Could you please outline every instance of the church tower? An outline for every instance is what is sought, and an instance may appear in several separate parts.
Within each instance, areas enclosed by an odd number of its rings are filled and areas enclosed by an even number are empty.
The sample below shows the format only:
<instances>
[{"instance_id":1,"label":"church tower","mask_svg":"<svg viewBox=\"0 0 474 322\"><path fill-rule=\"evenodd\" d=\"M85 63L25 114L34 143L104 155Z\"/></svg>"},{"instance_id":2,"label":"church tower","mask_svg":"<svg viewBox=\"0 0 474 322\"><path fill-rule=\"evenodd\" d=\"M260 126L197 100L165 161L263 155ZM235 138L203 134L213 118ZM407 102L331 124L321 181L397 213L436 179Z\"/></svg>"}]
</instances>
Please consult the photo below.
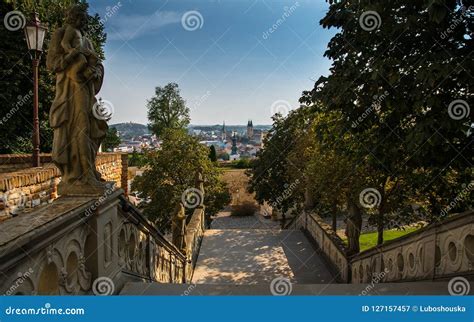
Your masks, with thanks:
<instances>
[{"instance_id":1,"label":"church tower","mask_svg":"<svg viewBox=\"0 0 474 322\"><path fill-rule=\"evenodd\" d=\"M221 135L221 139L224 143L226 140L226 134L225 121L223 121L222 131Z\"/></svg>"},{"instance_id":2,"label":"church tower","mask_svg":"<svg viewBox=\"0 0 474 322\"><path fill-rule=\"evenodd\" d=\"M247 126L247 136L249 140L253 139L254 132L253 129L253 124L252 120L249 120Z\"/></svg>"},{"instance_id":3,"label":"church tower","mask_svg":"<svg viewBox=\"0 0 474 322\"><path fill-rule=\"evenodd\" d=\"M238 154L237 141L236 133L234 131L232 138L232 142L231 155L236 155Z\"/></svg>"}]
</instances>

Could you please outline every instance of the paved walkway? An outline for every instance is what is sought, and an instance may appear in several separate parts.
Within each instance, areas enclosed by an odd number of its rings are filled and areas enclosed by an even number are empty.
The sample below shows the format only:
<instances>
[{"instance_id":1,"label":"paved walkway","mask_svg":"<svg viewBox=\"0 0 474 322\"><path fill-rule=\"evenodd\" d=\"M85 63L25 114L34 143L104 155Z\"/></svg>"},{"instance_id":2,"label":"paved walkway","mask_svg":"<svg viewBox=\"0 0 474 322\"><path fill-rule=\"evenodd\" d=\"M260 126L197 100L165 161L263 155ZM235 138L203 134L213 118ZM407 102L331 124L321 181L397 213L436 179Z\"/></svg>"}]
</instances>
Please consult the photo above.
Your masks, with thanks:
<instances>
[{"instance_id":1,"label":"paved walkway","mask_svg":"<svg viewBox=\"0 0 474 322\"><path fill-rule=\"evenodd\" d=\"M280 225L278 222L274 221L269 218L265 218L257 213L255 216L243 216L241 217L231 216L230 210L225 210L220 212L215 216L213 218L211 225L211 229L279 229Z\"/></svg>"},{"instance_id":2,"label":"paved walkway","mask_svg":"<svg viewBox=\"0 0 474 322\"><path fill-rule=\"evenodd\" d=\"M301 231L289 230L279 230L279 224L258 215L253 217L233 217L223 211L215 218L210 229L205 232L199 256L193 278L193 282L199 284L205 283L210 284L267 284L277 277L284 277L290 279L293 283L310 284L324 284L331 283L333 278L322 259Z\"/></svg>"}]
</instances>

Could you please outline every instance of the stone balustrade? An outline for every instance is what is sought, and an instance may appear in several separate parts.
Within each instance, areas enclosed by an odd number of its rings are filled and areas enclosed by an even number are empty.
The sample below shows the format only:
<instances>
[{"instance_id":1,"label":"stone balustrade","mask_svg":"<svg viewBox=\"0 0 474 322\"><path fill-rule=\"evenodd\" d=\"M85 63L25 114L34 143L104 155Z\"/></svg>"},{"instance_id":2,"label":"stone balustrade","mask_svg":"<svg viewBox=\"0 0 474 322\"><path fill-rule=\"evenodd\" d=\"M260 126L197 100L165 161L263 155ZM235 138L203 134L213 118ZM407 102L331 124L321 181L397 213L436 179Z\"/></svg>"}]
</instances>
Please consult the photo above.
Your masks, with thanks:
<instances>
[{"instance_id":1,"label":"stone balustrade","mask_svg":"<svg viewBox=\"0 0 474 322\"><path fill-rule=\"evenodd\" d=\"M47 154L41 154L42 167L31 168L31 155L0 155L0 221L4 220L16 215L24 209L32 208L49 203L58 197L57 188L61 175L59 170L51 161L51 156ZM98 170L102 175L105 180L115 182L117 188L121 188L127 193L128 183L128 155L117 153L101 153L97 156L96 165Z\"/></svg>"},{"instance_id":2,"label":"stone balustrade","mask_svg":"<svg viewBox=\"0 0 474 322\"><path fill-rule=\"evenodd\" d=\"M197 207L194 211L192 216L189 222L186 226L186 233L185 237L186 249L186 254L189 265L190 264L187 268L186 275L188 282L192 279L193 274L195 265L199 254L201 244L205 229L205 207Z\"/></svg>"},{"instance_id":3,"label":"stone balustrade","mask_svg":"<svg viewBox=\"0 0 474 322\"><path fill-rule=\"evenodd\" d=\"M347 252L343 242L336 232L332 230L331 226L324 222L324 220L315 213L304 212L294 220L290 226L294 229L302 229L306 233L307 237L315 243L321 253L326 259L333 271L336 279L340 282L346 283L350 281L349 261L347 256Z\"/></svg>"},{"instance_id":4,"label":"stone balustrade","mask_svg":"<svg viewBox=\"0 0 474 322\"><path fill-rule=\"evenodd\" d=\"M124 196L122 190L110 190L98 199L87 197L60 197L53 202L33 209L27 209L19 215L1 223L0 248L0 293L8 295L15 294L65 294L118 293L126 282L141 281L151 281L173 283L184 283L189 272L187 257L157 231ZM203 217L203 209L194 211L197 217ZM189 239L199 240L190 233ZM200 220L195 219L197 226Z\"/></svg>"},{"instance_id":5,"label":"stone balustrade","mask_svg":"<svg viewBox=\"0 0 474 322\"><path fill-rule=\"evenodd\" d=\"M384 282L405 282L448 278L454 276L474 276L474 214L472 210L461 214L454 215L441 222L429 225L419 230L365 251L350 257L346 256L345 245L329 225L317 215L312 213L302 213L292 224L292 228L304 230L307 234L316 244L333 268L339 280L346 283L369 283L373 280Z\"/></svg>"},{"instance_id":6,"label":"stone balustrade","mask_svg":"<svg viewBox=\"0 0 474 322\"><path fill-rule=\"evenodd\" d=\"M382 245L357 254L351 258L352 278L352 283L368 283L374 278L386 282L429 280L439 279L462 275L463 276L474 275L474 214L472 210L464 213L455 215L441 222L427 226L415 232L387 242Z\"/></svg>"}]
</instances>

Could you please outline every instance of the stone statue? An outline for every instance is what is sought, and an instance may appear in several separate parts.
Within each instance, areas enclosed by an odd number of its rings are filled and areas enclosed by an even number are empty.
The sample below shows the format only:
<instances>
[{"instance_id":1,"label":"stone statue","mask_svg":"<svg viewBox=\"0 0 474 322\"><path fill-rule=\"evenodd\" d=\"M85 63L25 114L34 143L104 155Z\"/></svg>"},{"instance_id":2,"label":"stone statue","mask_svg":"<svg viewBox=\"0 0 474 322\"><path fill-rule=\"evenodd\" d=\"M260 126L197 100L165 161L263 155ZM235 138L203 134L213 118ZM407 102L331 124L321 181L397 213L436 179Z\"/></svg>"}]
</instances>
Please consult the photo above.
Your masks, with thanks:
<instances>
[{"instance_id":1,"label":"stone statue","mask_svg":"<svg viewBox=\"0 0 474 322\"><path fill-rule=\"evenodd\" d=\"M81 4L77 4L70 7L67 14L65 26L59 28L55 31L51 40L47 56L47 68L56 74L56 95L50 110L50 124L54 131L52 154L53 161L62 173L62 178L58 188L58 195L98 195L103 194L107 184L96 169L95 160L100 145L106 134L108 128L106 120L95 116L92 110L98 106L95 96L101 88L103 77L103 66L94 50L92 43L83 33L83 29L87 21L87 8Z\"/></svg>"},{"instance_id":2,"label":"stone statue","mask_svg":"<svg viewBox=\"0 0 474 322\"><path fill-rule=\"evenodd\" d=\"M183 203L179 203L176 208L173 214L172 219L172 242L177 248L184 251L186 247L185 243L186 225L185 220L186 222L185 210L182 204Z\"/></svg>"}]
</instances>

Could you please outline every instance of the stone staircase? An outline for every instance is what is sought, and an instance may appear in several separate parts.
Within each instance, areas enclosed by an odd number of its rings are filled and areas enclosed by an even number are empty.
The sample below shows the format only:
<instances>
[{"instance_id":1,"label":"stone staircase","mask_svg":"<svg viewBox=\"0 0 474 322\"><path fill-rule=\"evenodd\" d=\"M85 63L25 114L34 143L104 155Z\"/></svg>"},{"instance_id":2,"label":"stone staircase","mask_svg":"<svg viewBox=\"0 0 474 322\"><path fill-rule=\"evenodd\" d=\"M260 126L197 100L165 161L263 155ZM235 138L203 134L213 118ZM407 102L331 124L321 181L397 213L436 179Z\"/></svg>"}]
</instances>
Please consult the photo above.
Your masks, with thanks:
<instances>
[{"instance_id":1,"label":"stone staircase","mask_svg":"<svg viewBox=\"0 0 474 322\"><path fill-rule=\"evenodd\" d=\"M279 278L286 278L293 283L304 284L328 284L334 281L333 277L322 258L301 231L293 230L258 229L212 229L206 230L192 280L194 284L243 284L247 285L262 284L269 284L273 280Z\"/></svg>"},{"instance_id":2,"label":"stone staircase","mask_svg":"<svg viewBox=\"0 0 474 322\"><path fill-rule=\"evenodd\" d=\"M265 294L270 292L270 285L281 280L291 288L295 285L317 285L326 286L336 281L324 260L303 233L298 230L281 230L278 223L273 222L258 215L251 217L232 217L229 213L224 211L215 218L210 229L205 231L191 284L178 286L169 284L149 283L128 283L120 294L189 294L194 292L198 294ZM307 293L307 289L303 287L302 292Z\"/></svg>"},{"instance_id":3,"label":"stone staircase","mask_svg":"<svg viewBox=\"0 0 474 322\"><path fill-rule=\"evenodd\" d=\"M374 281L367 283L357 283L353 284L341 283L337 275L337 270L327 262L327 257L322 254L301 230L291 229L281 230L278 224L259 216L238 218L224 212L215 218L210 229L205 231L191 282L187 284L153 283L130 282L125 285L119 294L128 295L291 295L449 295L448 278L435 281L418 281L393 283Z\"/></svg>"}]
</instances>

